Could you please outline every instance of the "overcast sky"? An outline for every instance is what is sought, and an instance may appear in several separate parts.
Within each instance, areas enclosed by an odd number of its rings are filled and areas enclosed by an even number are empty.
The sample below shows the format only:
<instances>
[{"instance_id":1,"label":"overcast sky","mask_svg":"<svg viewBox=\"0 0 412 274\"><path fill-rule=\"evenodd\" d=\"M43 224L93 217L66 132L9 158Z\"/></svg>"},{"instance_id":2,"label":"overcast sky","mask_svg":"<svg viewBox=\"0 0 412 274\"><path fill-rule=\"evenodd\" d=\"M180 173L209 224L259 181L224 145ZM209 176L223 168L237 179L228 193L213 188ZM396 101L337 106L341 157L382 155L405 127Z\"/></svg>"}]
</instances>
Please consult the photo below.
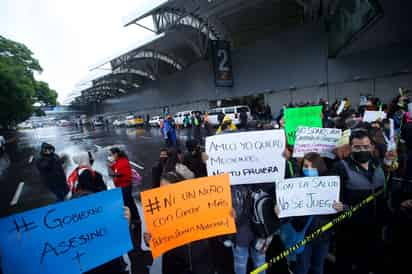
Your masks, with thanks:
<instances>
[{"instance_id":1,"label":"overcast sky","mask_svg":"<svg viewBox=\"0 0 412 274\"><path fill-rule=\"evenodd\" d=\"M141 7L143 3L151 0L0 0L0 35L10 39L22 42L34 52L34 56L39 60L44 72L36 78L46 81L59 93L59 100L61 104L73 90L76 84L89 75L89 68L100 61L153 35L154 34L134 25L124 28L122 24L122 18L128 15L136 9Z\"/></svg>"}]
</instances>

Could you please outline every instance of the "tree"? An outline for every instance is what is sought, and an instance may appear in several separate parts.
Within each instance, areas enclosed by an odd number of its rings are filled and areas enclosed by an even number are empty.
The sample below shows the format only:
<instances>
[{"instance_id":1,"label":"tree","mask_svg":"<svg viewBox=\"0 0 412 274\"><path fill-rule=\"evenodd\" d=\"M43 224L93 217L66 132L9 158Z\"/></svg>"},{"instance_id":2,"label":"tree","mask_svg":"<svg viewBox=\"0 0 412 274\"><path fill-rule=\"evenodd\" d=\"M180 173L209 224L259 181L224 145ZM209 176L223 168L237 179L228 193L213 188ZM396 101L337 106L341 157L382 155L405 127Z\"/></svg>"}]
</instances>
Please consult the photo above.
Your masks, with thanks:
<instances>
[{"instance_id":1,"label":"tree","mask_svg":"<svg viewBox=\"0 0 412 274\"><path fill-rule=\"evenodd\" d=\"M46 82L40 81L36 81L35 95L36 101L44 105L49 106L56 106L57 104L57 96L58 96L56 91L52 89L51 90L49 86Z\"/></svg>"},{"instance_id":2,"label":"tree","mask_svg":"<svg viewBox=\"0 0 412 274\"><path fill-rule=\"evenodd\" d=\"M49 88L48 83L34 80L34 72L43 72L38 60L33 57L33 53L23 44L10 40L0 36L0 125L5 128L19 123L29 118L36 109L32 106L37 100L41 101L46 105L56 105L57 93L53 90Z\"/></svg>"}]
</instances>

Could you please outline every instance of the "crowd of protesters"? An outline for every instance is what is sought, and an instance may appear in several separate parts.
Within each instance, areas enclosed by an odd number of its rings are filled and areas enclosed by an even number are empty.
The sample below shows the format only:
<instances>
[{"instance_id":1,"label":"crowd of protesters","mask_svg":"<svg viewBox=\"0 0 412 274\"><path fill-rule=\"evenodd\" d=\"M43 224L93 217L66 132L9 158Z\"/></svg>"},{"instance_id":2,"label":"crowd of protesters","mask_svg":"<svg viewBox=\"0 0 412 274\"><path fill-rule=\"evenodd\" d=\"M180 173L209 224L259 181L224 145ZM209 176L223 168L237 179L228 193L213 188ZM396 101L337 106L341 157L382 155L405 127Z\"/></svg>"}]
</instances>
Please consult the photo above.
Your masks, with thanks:
<instances>
[{"instance_id":1,"label":"crowd of protesters","mask_svg":"<svg viewBox=\"0 0 412 274\"><path fill-rule=\"evenodd\" d=\"M348 99L330 104L324 99L317 103L288 104L273 116L267 107L261 114L268 121L258 125L258 130L285 128L287 121L284 116L285 108L319 105L323 107L323 127L341 129L349 138L334 149L335 159L323 158L318 153L308 153L302 158L293 158L293 146L288 145L283 154L286 164L285 178L335 175L340 177L341 184L340 199L332 204L337 214L331 215L278 218L279 209L276 204L274 183L232 186L233 214L236 220L237 234L197 241L168 251L163 255L162 274L244 274L272 258L291 246L293 233L302 233L307 235L371 195L383 189L384 193L343 223L315 239L263 273L294 273L298 274L349 273L367 274L372 273L401 273L408 269L410 255L407 251L412 241L412 122L408 107L409 102L408 93L404 92L386 105L377 98L369 97L356 110ZM193 134L184 147L178 144L173 119L169 116L164 122L162 130L168 146L160 150L159 161L153 166L150 187L156 188L194 178L207 176L206 162L207 157L202 148L203 137L200 128L208 121L197 113L192 117ZM93 155L89 152L80 153L73 159L77 166L66 180L62 160L55 154L54 146L44 143L36 163L45 184L56 197L57 202L107 190L101 174L93 169ZM137 274L149 273L150 265L154 262L149 253L140 249L141 233L141 221L132 192L133 171L125 152L118 148L114 147L109 150L108 167L115 186L121 188L125 207L125 216L129 221L134 248L129 254L132 262L131 271ZM250 193L257 189L264 189L273 196L273 222L277 223L275 231L264 237L254 229L251 219L253 215L250 205ZM240 116L240 126L236 126L230 118L223 116L215 134L228 134L226 138L231 138L230 133L249 130L246 120ZM118 258L88 273L124 273L125 265L122 259ZM362 121L365 110L386 112L386 118L369 123ZM152 236L146 231L143 239L148 245ZM327 262L334 262L334 268L325 268Z\"/></svg>"}]
</instances>

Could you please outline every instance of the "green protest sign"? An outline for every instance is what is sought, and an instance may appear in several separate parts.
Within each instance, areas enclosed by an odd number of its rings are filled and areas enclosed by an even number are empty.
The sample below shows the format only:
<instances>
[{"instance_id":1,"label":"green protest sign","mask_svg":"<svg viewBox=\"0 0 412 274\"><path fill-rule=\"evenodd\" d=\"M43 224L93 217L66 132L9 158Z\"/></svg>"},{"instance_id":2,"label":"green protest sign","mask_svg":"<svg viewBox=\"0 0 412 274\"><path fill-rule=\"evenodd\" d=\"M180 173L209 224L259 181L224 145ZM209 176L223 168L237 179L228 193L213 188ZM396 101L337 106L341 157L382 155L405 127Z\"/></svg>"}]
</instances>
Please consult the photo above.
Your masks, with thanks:
<instances>
[{"instance_id":1,"label":"green protest sign","mask_svg":"<svg viewBox=\"0 0 412 274\"><path fill-rule=\"evenodd\" d=\"M322 106L309 106L311 107L291 108L286 109L284 118L285 120L285 131L287 136L288 144L291 145L295 145L296 131L299 126L312 127L322 127Z\"/></svg>"}]
</instances>

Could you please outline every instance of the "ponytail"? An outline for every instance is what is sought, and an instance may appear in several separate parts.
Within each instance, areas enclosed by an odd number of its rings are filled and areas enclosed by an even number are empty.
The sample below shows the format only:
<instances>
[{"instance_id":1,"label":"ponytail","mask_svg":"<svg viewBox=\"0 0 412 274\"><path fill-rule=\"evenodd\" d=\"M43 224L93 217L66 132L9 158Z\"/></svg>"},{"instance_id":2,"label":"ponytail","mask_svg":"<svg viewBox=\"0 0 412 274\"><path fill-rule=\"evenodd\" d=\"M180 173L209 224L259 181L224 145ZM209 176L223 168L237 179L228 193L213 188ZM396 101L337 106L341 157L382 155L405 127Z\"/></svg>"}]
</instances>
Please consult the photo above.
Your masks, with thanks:
<instances>
[{"instance_id":1,"label":"ponytail","mask_svg":"<svg viewBox=\"0 0 412 274\"><path fill-rule=\"evenodd\" d=\"M112 154L116 154L119 156L117 157L128 158L127 154L124 151L117 147L112 147L111 149L110 147L110 151Z\"/></svg>"}]
</instances>

